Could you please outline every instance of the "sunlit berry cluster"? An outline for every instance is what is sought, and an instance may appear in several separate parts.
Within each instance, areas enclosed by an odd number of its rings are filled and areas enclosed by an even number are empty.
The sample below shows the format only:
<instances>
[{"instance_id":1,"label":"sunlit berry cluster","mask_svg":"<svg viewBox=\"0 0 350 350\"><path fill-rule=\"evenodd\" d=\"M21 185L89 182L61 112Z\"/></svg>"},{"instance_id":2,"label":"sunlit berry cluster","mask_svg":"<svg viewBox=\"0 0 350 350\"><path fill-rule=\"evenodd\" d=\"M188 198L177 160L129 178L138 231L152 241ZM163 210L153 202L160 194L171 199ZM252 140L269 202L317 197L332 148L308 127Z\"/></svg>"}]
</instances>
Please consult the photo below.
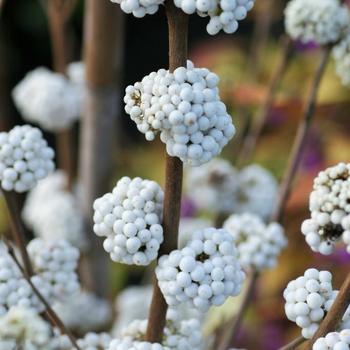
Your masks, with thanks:
<instances>
[{"instance_id":1,"label":"sunlit berry cluster","mask_svg":"<svg viewBox=\"0 0 350 350\"><path fill-rule=\"evenodd\" d=\"M350 348L350 331L349 329L345 329L339 332L331 332L329 333L324 337L317 339L313 346L313 350L349 350Z\"/></svg>"},{"instance_id":2,"label":"sunlit berry cluster","mask_svg":"<svg viewBox=\"0 0 350 350\"><path fill-rule=\"evenodd\" d=\"M106 194L95 201L94 206L94 231L98 236L107 237L104 241L104 248L110 255L112 260L126 264L147 265L152 261L156 259L160 245L163 241L163 229L161 225L163 199L164 195L162 189L156 182L139 178L130 179L129 177L123 177L117 184L111 193Z\"/></svg>"},{"instance_id":3,"label":"sunlit berry cluster","mask_svg":"<svg viewBox=\"0 0 350 350\"><path fill-rule=\"evenodd\" d=\"M206 312L213 305L217 306L223 304L228 296L235 296L240 293L242 284L245 276L238 261L237 252L234 246L232 236L226 231L222 229L208 228L203 230L199 230L193 233L192 239L184 249L172 251L169 255L165 255L160 258L156 271L159 286L165 298L168 305L172 307L182 303L189 302L191 306L202 312Z\"/></svg>"},{"instance_id":4,"label":"sunlit berry cluster","mask_svg":"<svg viewBox=\"0 0 350 350\"><path fill-rule=\"evenodd\" d=\"M28 191L36 185L38 181L46 177L55 167L53 162L54 152L47 144L43 137L42 132L38 129L27 125L14 127L10 132L0 132L0 179L2 189L8 191L15 191L20 193Z\"/></svg>"},{"instance_id":5,"label":"sunlit berry cluster","mask_svg":"<svg viewBox=\"0 0 350 350\"><path fill-rule=\"evenodd\" d=\"M337 242L342 241L346 244L348 252L350 252L350 206L349 202L350 198L350 164L340 163L336 165L320 172L314 181L314 187L313 191L310 195L309 207L310 207L311 218L304 221L301 228L302 232L305 236L307 242L313 251L319 252L327 255L332 253Z\"/></svg>"},{"instance_id":6,"label":"sunlit berry cluster","mask_svg":"<svg viewBox=\"0 0 350 350\"><path fill-rule=\"evenodd\" d=\"M232 235L238 252L239 260L243 268L261 270L274 267L277 263L277 259L282 249L287 245L287 240L285 236L283 227L279 224L275 222L265 224L259 216L247 213L239 215L235 214L230 216L225 222L223 227Z\"/></svg>"},{"instance_id":7,"label":"sunlit berry cluster","mask_svg":"<svg viewBox=\"0 0 350 350\"><path fill-rule=\"evenodd\" d=\"M125 110L136 124L139 131L145 134L146 140L153 140L158 132L162 142L166 144L167 154L178 157L185 163L196 166L203 164L219 154L235 133L231 117L227 113L225 104L221 101L217 85L219 81L218 76L205 68L195 68L189 60L186 67L179 67L172 73L164 69L154 72L147 76L140 82L126 88L126 93L124 100L126 104Z\"/></svg>"}]
</instances>

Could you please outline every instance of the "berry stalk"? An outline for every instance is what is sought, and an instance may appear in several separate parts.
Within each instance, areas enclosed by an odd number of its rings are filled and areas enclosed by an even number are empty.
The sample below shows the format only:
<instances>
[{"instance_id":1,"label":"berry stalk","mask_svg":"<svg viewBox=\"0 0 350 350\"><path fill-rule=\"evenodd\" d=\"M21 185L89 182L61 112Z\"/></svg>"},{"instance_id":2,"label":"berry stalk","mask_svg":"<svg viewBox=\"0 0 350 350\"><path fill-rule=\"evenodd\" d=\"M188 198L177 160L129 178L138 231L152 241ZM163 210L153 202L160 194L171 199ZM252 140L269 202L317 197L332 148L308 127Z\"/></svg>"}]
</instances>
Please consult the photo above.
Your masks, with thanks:
<instances>
[{"instance_id":1,"label":"berry stalk","mask_svg":"<svg viewBox=\"0 0 350 350\"><path fill-rule=\"evenodd\" d=\"M75 0L49 0L47 3L47 14L49 22L49 28L51 40L53 60L53 66L55 71L62 74L66 75L66 67L70 60L71 54L71 41L68 23L74 9L76 2ZM75 163L73 149L74 149L73 144L74 141L72 129L68 129L58 132L56 136L58 158L58 162L61 168L67 173L68 179L68 186L71 187L75 172Z\"/></svg>"},{"instance_id":2,"label":"berry stalk","mask_svg":"<svg viewBox=\"0 0 350 350\"><path fill-rule=\"evenodd\" d=\"M318 338L324 337L328 333L336 330L342 318L350 303L350 273L344 281L340 290L332 306L326 316L323 320L318 329L311 340L305 345L304 350L312 350L314 344Z\"/></svg>"},{"instance_id":3,"label":"berry stalk","mask_svg":"<svg viewBox=\"0 0 350 350\"><path fill-rule=\"evenodd\" d=\"M300 336L284 346L277 350L290 350L298 348L298 347L306 341L306 339L301 336Z\"/></svg>"},{"instance_id":4,"label":"berry stalk","mask_svg":"<svg viewBox=\"0 0 350 350\"><path fill-rule=\"evenodd\" d=\"M15 192L9 192L2 190L5 199L8 210L10 222L11 229L13 238L20 252L23 261L25 273L29 276L33 276L33 270L31 262L26 248L25 237L25 230L20 215L20 209L18 208L17 201L15 197L16 196Z\"/></svg>"},{"instance_id":5,"label":"berry stalk","mask_svg":"<svg viewBox=\"0 0 350 350\"><path fill-rule=\"evenodd\" d=\"M165 195L164 200L163 220L164 236L164 242L160 249L160 255L167 254L173 250L177 249L178 232L180 216L181 197L183 173L183 162L178 158L166 155ZM166 1L166 12L168 21L169 37L169 69L171 72L181 66L186 66L187 57L188 35L188 16L175 6L172 1ZM157 342L161 342L166 319L167 305L158 285L156 278L154 284L154 288L150 311L146 336L146 340L153 343Z\"/></svg>"},{"instance_id":6,"label":"berry stalk","mask_svg":"<svg viewBox=\"0 0 350 350\"><path fill-rule=\"evenodd\" d=\"M295 176L301 161L307 138L315 112L317 100L317 94L331 51L331 47L326 47L323 52L319 65L315 73L311 86L310 93L306 101L304 112L301 120L298 129L293 145L292 150L283 180L280 186L280 191L276 209L270 220L281 223L285 209L287 201L288 200ZM235 318L231 327L230 326L231 337L224 337L219 349L224 350L228 349L236 338L242 321L252 299L253 291L255 290L259 275L257 272L252 272L255 276L250 279L247 289L250 295L246 295L244 300L237 314L239 317Z\"/></svg>"},{"instance_id":7,"label":"berry stalk","mask_svg":"<svg viewBox=\"0 0 350 350\"><path fill-rule=\"evenodd\" d=\"M279 87L288 67L290 61L293 54L293 43L289 37L283 37L283 49L279 64L277 66L270 81L265 99L262 105L258 110L255 116L248 134L244 140L243 146L238 158L237 163L240 165L249 163L252 157L256 145L261 134L272 107Z\"/></svg>"}]
</instances>

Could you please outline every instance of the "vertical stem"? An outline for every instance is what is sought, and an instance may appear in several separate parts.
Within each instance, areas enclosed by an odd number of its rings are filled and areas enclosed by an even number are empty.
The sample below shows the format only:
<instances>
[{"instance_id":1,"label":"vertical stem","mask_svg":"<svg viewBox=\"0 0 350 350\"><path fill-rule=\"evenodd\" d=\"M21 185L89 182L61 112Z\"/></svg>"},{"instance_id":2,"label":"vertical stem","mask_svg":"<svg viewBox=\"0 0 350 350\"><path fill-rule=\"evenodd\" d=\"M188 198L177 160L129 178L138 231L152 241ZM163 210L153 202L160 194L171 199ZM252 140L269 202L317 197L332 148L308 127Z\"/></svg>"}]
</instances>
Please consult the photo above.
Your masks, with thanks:
<instances>
[{"instance_id":1,"label":"vertical stem","mask_svg":"<svg viewBox=\"0 0 350 350\"><path fill-rule=\"evenodd\" d=\"M300 163L305 146L305 142L309 132L312 120L313 120L317 99L317 94L330 54L331 48L328 47L324 49L319 66L315 73L312 83L310 93L306 101L305 109L297 131L289 161L282 184L280 186L280 193L275 212L273 214L270 220L272 221L281 222L285 208L298 167ZM230 332L234 328L231 339L235 339L241 322L243 321L243 317L238 317L233 321L233 326L229 328ZM242 312L243 316L251 301L251 298L245 298L238 313L239 316ZM256 276L250 281L248 290L254 290L259 276L256 272ZM225 337L223 339L223 345L220 344L220 350L226 350L231 344L228 343Z\"/></svg>"},{"instance_id":2,"label":"vertical stem","mask_svg":"<svg viewBox=\"0 0 350 350\"><path fill-rule=\"evenodd\" d=\"M120 103L118 85L119 81L123 39L123 16L119 7L107 0L100 1L92 0L86 0L85 7L84 56L86 65L87 96L85 112L82 120L79 153L79 178L82 185L82 207L88 234L92 249L89 253L93 282L92 288L99 295L106 296L109 280L108 272L109 260L102 247L102 241L91 232L93 212L93 203L95 199L108 191L110 178L114 167L113 161L115 155L113 151L116 134L116 119Z\"/></svg>"},{"instance_id":3,"label":"vertical stem","mask_svg":"<svg viewBox=\"0 0 350 350\"><path fill-rule=\"evenodd\" d=\"M54 71L65 75L67 66L70 61L71 55L71 44L69 29L69 19L74 8L75 0L47 0L47 13L49 21L49 27L51 39ZM58 156L58 165L64 170L68 177L68 185L71 186L75 173L75 167L73 137L73 131L70 129L57 132L56 136ZM66 11L68 7L70 11Z\"/></svg>"},{"instance_id":4,"label":"vertical stem","mask_svg":"<svg viewBox=\"0 0 350 350\"><path fill-rule=\"evenodd\" d=\"M281 185L280 192L276 208L271 221L276 221L280 222L282 219L286 204L288 200L294 179L301 161L307 138L315 112L317 100L317 95L322 78L324 74L331 51L331 47L327 47L323 49L322 56L318 67L316 71L306 103L302 119L299 125L291 154L289 160L286 172Z\"/></svg>"},{"instance_id":5,"label":"vertical stem","mask_svg":"<svg viewBox=\"0 0 350 350\"><path fill-rule=\"evenodd\" d=\"M289 37L283 37L283 47L282 56L279 63L276 68L270 81L264 103L262 105L258 110L255 116L250 130L244 141L243 146L238 158L237 163L240 165L247 164L251 159L256 145L271 110L280 84L288 67L293 51L293 44Z\"/></svg>"},{"instance_id":6,"label":"vertical stem","mask_svg":"<svg viewBox=\"0 0 350 350\"><path fill-rule=\"evenodd\" d=\"M336 330L342 319L342 318L350 303L350 273L349 273L340 290L330 310L326 315L312 339L308 342L304 348L304 350L312 350L313 345L318 338L323 337L328 333Z\"/></svg>"},{"instance_id":7,"label":"vertical stem","mask_svg":"<svg viewBox=\"0 0 350 350\"><path fill-rule=\"evenodd\" d=\"M180 216L181 196L182 189L183 167L182 161L178 158L166 155L166 168L165 191L163 216L164 242L161 247L160 251L160 255L167 254L177 248L178 232ZM166 11L168 20L169 36L169 70L172 71L181 66L186 66L187 54L188 16L175 6L172 0L166 1ZM155 278L154 287L146 335L146 340L153 343L157 342L161 342L166 319L167 305Z\"/></svg>"},{"instance_id":8,"label":"vertical stem","mask_svg":"<svg viewBox=\"0 0 350 350\"><path fill-rule=\"evenodd\" d=\"M241 324L248 309L250 303L254 295L254 293L259 274L257 271L252 271L244 297L236 316L235 317L232 326L230 325L227 332L224 332L222 340L217 350L226 350L233 346L234 341L239 330Z\"/></svg>"},{"instance_id":9,"label":"vertical stem","mask_svg":"<svg viewBox=\"0 0 350 350\"><path fill-rule=\"evenodd\" d=\"M284 346L277 350L290 350L298 348L298 347L306 341L306 339L301 336L300 336Z\"/></svg>"},{"instance_id":10,"label":"vertical stem","mask_svg":"<svg viewBox=\"0 0 350 350\"><path fill-rule=\"evenodd\" d=\"M33 270L31 262L26 248L25 237L25 232L23 224L20 215L20 211L17 205L16 194L15 192L9 192L2 190L8 209L10 222L12 234L14 240L20 252L23 262L25 271L28 276L33 276Z\"/></svg>"}]
</instances>

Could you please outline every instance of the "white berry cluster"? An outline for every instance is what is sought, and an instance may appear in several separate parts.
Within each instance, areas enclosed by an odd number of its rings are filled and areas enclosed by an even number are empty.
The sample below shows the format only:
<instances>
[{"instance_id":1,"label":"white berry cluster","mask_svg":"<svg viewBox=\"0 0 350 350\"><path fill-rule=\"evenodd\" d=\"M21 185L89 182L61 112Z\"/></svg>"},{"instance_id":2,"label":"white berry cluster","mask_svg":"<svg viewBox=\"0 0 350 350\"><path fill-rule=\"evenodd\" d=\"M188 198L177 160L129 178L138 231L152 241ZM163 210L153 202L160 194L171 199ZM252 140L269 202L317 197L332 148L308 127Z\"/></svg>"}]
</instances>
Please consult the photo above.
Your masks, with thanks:
<instances>
[{"instance_id":1,"label":"white berry cluster","mask_svg":"<svg viewBox=\"0 0 350 350\"><path fill-rule=\"evenodd\" d=\"M216 35L222 30L229 34L236 32L239 26L238 21L245 19L248 12L253 8L255 0L239 0L235 1L225 0L207 0L203 1L189 0L174 0L175 5L187 14L192 14L196 13L202 17L210 16L210 19L206 29L210 35Z\"/></svg>"},{"instance_id":2,"label":"white berry cluster","mask_svg":"<svg viewBox=\"0 0 350 350\"><path fill-rule=\"evenodd\" d=\"M324 45L337 42L348 28L350 23L348 11L346 5L341 5L338 0L291 0L287 5L285 12L285 25L288 35L295 40L299 40L304 43L313 42L320 45Z\"/></svg>"},{"instance_id":3,"label":"white berry cluster","mask_svg":"<svg viewBox=\"0 0 350 350\"><path fill-rule=\"evenodd\" d=\"M103 350L107 349L112 339L110 335L106 333L102 333L98 334L93 332L90 332L85 335L83 339L78 339L77 343L81 349L82 350ZM75 348L73 346L72 350Z\"/></svg>"},{"instance_id":4,"label":"white berry cluster","mask_svg":"<svg viewBox=\"0 0 350 350\"><path fill-rule=\"evenodd\" d=\"M296 323L302 330L302 336L307 339L311 338L317 330L326 313L329 311L338 293L332 286L332 274L327 271L319 271L313 268L305 271L304 275L288 283L287 287L284 291L283 295L286 302L285 307L285 312L288 319ZM343 317L341 328L345 325L348 325L350 317L350 310L348 309Z\"/></svg>"},{"instance_id":5,"label":"white berry cluster","mask_svg":"<svg viewBox=\"0 0 350 350\"><path fill-rule=\"evenodd\" d=\"M67 177L62 171L55 171L37 184L29 193L26 199L22 213L22 217L26 225L33 231L35 235L49 241L60 239L66 240L76 247L81 250L86 250L87 246L87 239L85 238L84 229L83 217L77 202L76 198L71 192L67 190Z\"/></svg>"},{"instance_id":6,"label":"white berry cluster","mask_svg":"<svg viewBox=\"0 0 350 350\"><path fill-rule=\"evenodd\" d=\"M317 339L313 346L313 350L349 350L350 348L350 331L349 329L345 329L339 332L331 332L329 333L324 337Z\"/></svg>"},{"instance_id":7,"label":"white berry cluster","mask_svg":"<svg viewBox=\"0 0 350 350\"><path fill-rule=\"evenodd\" d=\"M86 89L87 83L86 85L85 68L85 63L81 61L77 62L73 62L67 65L67 75L76 93L76 98L78 103L79 111L79 115L82 115L84 106L85 105L86 95Z\"/></svg>"},{"instance_id":8,"label":"white berry cluster","mask_svg":"<svg viewBox=\"0 0 350 350\"><path fill-rule=\"evenodd\" d=\"M28 73L25 77L13 90L13 98L16 105L25 120L36 123L45 130L54 132L69 128L78 118L80 110L79 101L76 94L76 91L68 79L64 75L53 72L45 68L41 67Z\"/></svg>"},{"instance_id":9,"label":"white berry cluster","mask_svg":"<svg viewBox=\"0 0 350 350\"><path fill-rule=\"evenodd\" d=\"M42 132L38 129L27 125L14 127L10 132L0 132L0 179L2 189L7 191L26 192L35 186L38 181L46 177L55 167L53 162L54 152L47 144L43 137Z\"/></svg>"},{"instance_id":10,"label":"white berry cluster","mask_svg":"<svg viewBox=\"0 0 350 350\"><path fill-rule=\"evenodd\" d=\"M311 218L304 221L301 228L302 233L306 236L306 241L313 251L319 252L326 255L331 254L335 247L335 244L341 240L346 244L348 252L350 251L350 164L341 163L320 172L314 181L313 191L310 195L309 206L311 214Z\"/></svg>"},{"instance_id":11,"label":"white berry cluster","mask_svg":"<svg viewBox=\"0 0 350 350\"><path fill-rule=\"evenodd\" d=\"M189 302L191 306L202 312L206 312L213 305L219 306L223 304L228 296L237 296L240 292L245 275L238 261L237 252L233 242L233 238L226 230L211 228L207 228L193 233L192 239L184 249L172 251L169 255L163 255L159 260L156 272L158 283L168 305L172 307L176 306L182 303Z\"/></svg>"},{"instance_id":12,"label":"white berry cluster","mask_svg":"<svg viewBox=\"0 0 350 350\"><path fill-rule=\"evenodd\" d=\"M146 140L153 140L159 131L161 141L166 144L167 154L178 157L185 163L196 166L203 164L219 154L223 148L233 136L235 132L231 117L227 113L225 104L220 100L218 85L219 77L205 68L195 68L189 60L186 67L179 67L172 73L164 69L154 72L147 76L140 82L126 88L126 93L124 100L126 104L125 110L136 124L139 131L145 134Z\"/></svg>"},{"instance_id":13,"label":"white berry cluster","mask_svg":"<svg viewBox=\"0 0 350 350\"><path fill-rule=\"evenodd\" d=\"M335 45L332 51L332 55L335 62L335 67L336 73L341 80L342 84L347 87L350 87L350 35L349 33L336 45Z\"/></svg>"},{"instance_id":14,"label":"white berry cluster","mask_svg":"<svg viewBox=\"0 0 350 350\"><path fill-rule=\"evenodd\" d=\"M232 213L237 204L235 200L238 187L238 174L234 167L226 160L216 158L205 164L199 167L187 168L185 180L185 183L188 196L194 203L200 209L215 213Z\"/></svg>"},{"instance_id":15,"label":"white berry cluster","mask_svg":"<svg viewBox=\"0 0 350 350\"><path fill-rule=\"evenodd\" d=\"M63 302L54 304L53 308L66 326L77 334L85 334L88 332L102 330L104 326L108 325L112 318L112 312L110 304L108 301L100 298L88 291L81 291Z\"/></svg>"},{"instance_id":16,"label":"white berry cluster","mask_svg":"<svg viewBox=\"0 0 350 350\"><path fill-rule=\"evenodd\" d=\"M265 219L269 217L273 211L278 191L278 184L275 178L270 172L259 165L255 164L246 167L239 171L232 167L228 161L221 159L214 159L206 164L199 167L186 169L185 183L188 197L194 202L197 208L214 213L221 213L228 214L233 212L238 213L242 213L249 212L260 216Z\"/></svg>"},{"instance_id":17,"label":"white berry cluster","mask_svg":"<svg viewBox=\"0 0 350 350\"><path fill-rule=\"evenodd\" d=\"M0 316L5 315L12 306L24 307L34 309L41 313L45 308L34 293L30 285L23 277L21 272L11 257L6 250L2 249L0 257ZM50 295L50 286L39 276L33 276L31 279L34 284L46 298Z\"/></svg>"},{"instance_id":18,"label":"white berry cluster","mask_svg":"<svg viewBox=\"0 0 350 350\"><path fill-rule=\"evenodd\" d=\"M121 330L128 325L135 319L143 319L147 318L149 313L149 309L151 302L153 290L153 285L147 285L145 286L132 286L125 289L119 293L117 298L115 302L115 312L118 316L114 325L113 326L113 334L120 335Z\"/></svg>"},{"instance_id":19,"label":"white berry cluster","mask_svg":"<svg viewBox=\"0 0 350 350\"><path fill-rule=\"evenodd\" d=\"M144 17L145 15L150 14L150 15L154 14L158 11L160 4L164 4L164 0L111 0L112 2L120 4L122 11L128 14L132 13L135 17L140 18Z\"/></svg>"},{"instance_id":20,"label":"white berry cluster","mask_svg":"<svg viewBox=\"0 0 350 350\"><path fill-rule=\"evenodd\" d=\"M167 323L164 329L164 333L162 345L173 350L200 350L202 345L201 323L196 319L190 319L188 320L183 320L177 323L167 320ZM121 334L122 338L130 338L135 341L142 341L145 337L147 329L148 320L135 320L123 329Z\"/></svg>"},{"instance_id":21,"label":"white berry cluster","mask_svg":"<svg viewBox=\"0 0 350 350\"><path fill-rule=\"evenodd\" d=\"M156 343L152 343L144 341L134 341L130 338L124 338L122 339L113 339L109 345L110 346L106 349L109 350L170 350L169 348L161 345L162 344Z\"/></svg>"},{"instance_id":22,"label":"white berry cluster","mask_svg":"<svg viewBox=\"0 0 350 350\"><path fill-rule=\"evenodd\" d=\"M276 179L268 170L257 164L253 164L244 168L239 172L238 179L239 185L235 200L236 200L236 206L234 210L235 213L242 213L249 212L258 215L264 219L268 219L274 209L278 192L278 184Z\"/></svg>"},{"instance_id":23,"label":"white berry cluster","mask_svg":"<svg viewBox=\"0 0 350 350\"><path fill-rule=\"evenodd\" d=\"M197 230L202 229L213 226L213 222L211 220L202 218L189 218L185 217L180 219L179 230L178 242L178 246L180 249L185 247L192 238L192 234Z\"/></svg>"},{"instance_id":24,"label":"white berry cluster","mask_svg":"<svg viewBox=\"0 0 350 350\"><path fill-rule=\"evenodd\" d=\"M118 181L116 186L111 193L106 194L94 202L94 232L99 236L106 237L103 244L104 248L110 255L112 260L126 264L147 265L152 261L156 259L160 245L163 241L163 229L161 225L163 200L164 194L161 188L156 182L139 178L130 179L129 177L124 177Z\"/></svg>"},{"instance_id":25,"label":"white berry cluster","mask_svg":"<svg viewBox=\"0 0 350 350\"><path fill-rule=\"evenodd\" d=\"M32 309L24 307L14 306L3 316L0 316L0 349L5 350L13 350L17 349L28 350L47 350L47 345L50 338L50 326Z\"/></svg>"},{"instance_id":26,"label":"white berry cluster","mask_svg":"<svg viewBox=\"0 0 350 350\"><path fill-rule=\"evenodd\" d=\"M274 267L277 263L277 259L281 251L287 244L287 240L285 236L283 227L276 222L265 224L261 218L253 214L246 213L244 214L235 214L230 216L225 222L223 227L232 235L235 244L237 248L240 263L243 268L261 270Z\"/></svg>"},{"instance_id":27,"label":"white berry cluster","mask_svg":"<svg viewBox=\"0 0 350 350\"><path fill-rule=\"evenodd\" d=\"M63 300L68 298L78 292L80 287L76 270L78 265L79 253L78 249L72 246L66 240L46 241L40 238L36 238L29 243L27 247L28 253L31 259L34 271L40 277L50 286L50 293L49 300Z\"/></svg>"}]
</instances>

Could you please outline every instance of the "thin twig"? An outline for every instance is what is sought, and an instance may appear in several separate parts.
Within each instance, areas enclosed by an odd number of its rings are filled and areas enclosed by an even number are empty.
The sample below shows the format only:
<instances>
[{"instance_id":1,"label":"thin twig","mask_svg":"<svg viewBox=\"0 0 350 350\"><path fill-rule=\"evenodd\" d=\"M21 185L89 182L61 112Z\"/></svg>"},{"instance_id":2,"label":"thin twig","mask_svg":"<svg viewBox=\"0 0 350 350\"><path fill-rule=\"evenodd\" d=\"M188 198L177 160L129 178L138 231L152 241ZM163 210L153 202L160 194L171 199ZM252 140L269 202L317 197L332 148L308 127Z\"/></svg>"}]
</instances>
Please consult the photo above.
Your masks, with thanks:
<instances>
[{"instance_id":1,"label":"thin twig","mask_svg":"<svg viewBox=\"0 0 350 350\"><path fill-rule=\"evenodd\" d=\"M164 207L163 214L164 242L161 247L160 251L160 255L167 254L177 248L178 231L180 216L180 211L183 173L183 162L178 158L166 155L166 170ZM166 10L168 22L169 34L169 70L172 71L181 66L186 66L188 39L188 15L185 14L175 6L172 0L166 1ZM146 334L146 340L150 342L161 342L166 319L167 305L155 279L154 284L154 288L148 322L148 326Z\"/></svg>"},{"instance_id":2,"label":"thin twig","mask_svg":"<svg viewBox=\"0 0 350 350\"><path fill-rule=\"evenodd\" d=\"M313 345L318 338L323 337L328 333L336 330L342 319L342 318L350 303L350 273L349 273L342 286L332 306L326 316L321 323L318 329L311 340L306 344L303 350L312 350Z\"/></svg>"},{"instance_id":3,"label":"thin twig","mask_svg":"<svg viewBox=\"0 0 350 350\"><path fill-rule=\"evenodd\" d=\"M331 47L326 47L323 52L318 69L317 69L311 86L311 90L306 102L304 113L299 125L297 133L293 144L292 151L288 165L286 169L284 178L280 186L280 190L277 207L270 220L270 221L281 222L283 214L285 210L286 203L288 199L296 172L300 164L305 146L305 142L310 129L311 123L314 117L317 98L317 93L329 58ZM241 322L244 317L237 317L233 324L234 331L232 333L231 339L235 340ZM245 314L246 310L251 302L251 298L249 299L245 299L243 304L239 313ZM254 290L259 276L259 274L257 274L248 287ZM226 350L230 344L225 342L226 347L220 347L220 350Z\"/></svg>"},{"instance_id":4,"label":"thin twig","mask_svg":"<svg viewBox=\"0 0 350 350\"><path fill-rule=\"evenodd\" d=\"M276 67L268 87L267 93L264 102L257 112L250 128L249 132L244 141L242 149L238 157L237 164L241 165L249 163L253 154L256 145L270 112L276 96L278 89L287 69L293 53L293 43L289 37L282 37L283 45L282 56L279 63Z\"/></svg>"},{"instance_id":5,"label":"thin twig","mask_svg":"<svg viewBox=\"0 0 350 350\"><path fill-rule=\"evenodd\" d=\"M300 336L284 346L278 349L279 350L291 350L296 349L306 341L306 339L301 336Z\"/></svg>"},{"instance_id":6,"label":"thin twig","mask_svg":"<svg viewBox=\"0 0 350 350\"><path fill-rule=\"evenodd\" d=\"M20 211L18 207L14 192L9 192L2 190L5 199L8 210L9 216L12 235L15 242L20 252L23 262L25 271L27 275L32 276L33 274L33 270L31 262L26 248L25 237L25 231L22 220L20 216Z\"/></svg>"},{"instance_id":7,"label":"thin twig","mask_svg":"<svg viewBox=\"0 0 350 350\"><path fill-rule=\"evenodd\" d=\"M31 280L31 275L28 275L18 260L14 251L10 243L5 239L3 241L7 248L10 255L26 280L32 289L35 294L45 307L46 313L51 324L51 325L60 329L61 333L67 335L74 346L77 350L81 350L77 343L75 338L68 328L64 324L40 292L36 287Z\"/></svg>"},{"instance_id":8,"label":"thin twig","mask_svg":"<svg viewBox=\"0 0 350 350\"><path fill-rule=\"evenodd\" d=\"M275 211L272 217L272 221L280 222L284 212L296 174L301 161L307 138L315 112L317 100L317 94L327 65L331 50L331 47L325 47L323 50L321 59L312 83L310 92L307 99L302 119L299 125L291 154L289 160L286 172L282 181L280 192Z\"/></svg>"},{"instance_id":9,"label":"thin twig","mask_svg":"<svg viewBox=\"0 0 350 350\"><path fill-rule=\"evenodd\" d=\"M232 324L228 327L227 332L224 333L221 343L219 345L218 350L226 350L232 346L238 332L241 324L248 309L248 307L254 295L256 285L259 274L257 271L252 271L248 283L245 293L244 298L237 313L234 317Z\"/></svg>"}]
</instances>

